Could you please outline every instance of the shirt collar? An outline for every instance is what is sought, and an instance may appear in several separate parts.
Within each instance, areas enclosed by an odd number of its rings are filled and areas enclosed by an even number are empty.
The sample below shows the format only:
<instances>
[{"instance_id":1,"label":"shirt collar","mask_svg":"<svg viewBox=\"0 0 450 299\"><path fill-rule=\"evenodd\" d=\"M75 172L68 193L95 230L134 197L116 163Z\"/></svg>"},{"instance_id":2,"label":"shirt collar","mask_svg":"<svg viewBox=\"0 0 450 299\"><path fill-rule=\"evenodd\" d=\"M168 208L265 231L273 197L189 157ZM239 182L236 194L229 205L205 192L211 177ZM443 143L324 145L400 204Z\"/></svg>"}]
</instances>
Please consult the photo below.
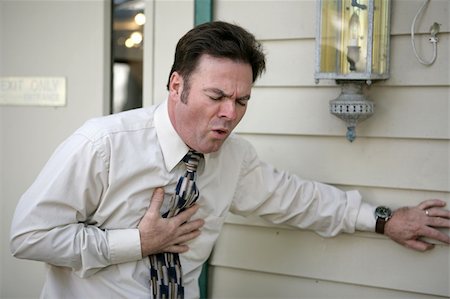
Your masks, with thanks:
<instances>
[{"instance_id":1,"label":"shirt collar","mask_svg":"<svg viewBox=\"0 0 450 299\"><path fill-rule=\"evenodd\" d=\"M171 121L169 117L168 108L168 100L166 100L157 107L155 113L154 120L155 118L155 125L156 131L162 152L166 168L169 172L179 163L189 150L189 148L184 142L178 134L173 126ZM209 158L208 154L204 155L205 165Z\"/></svg>"},{"instance_id":2,"label":"shirt collar","mask_svg":"<svg viewBox=\"0 0 450 299\"><path fill-rule=\"evenodd\" d=\"M168 171L171 171L179 162L189 150L189 147L184 143L175 130L170 120L168 112L168 102L167 100L158 106L155 112L155 126L160 145L164 159L165 165Z\"/></svg>"}]
</instances>

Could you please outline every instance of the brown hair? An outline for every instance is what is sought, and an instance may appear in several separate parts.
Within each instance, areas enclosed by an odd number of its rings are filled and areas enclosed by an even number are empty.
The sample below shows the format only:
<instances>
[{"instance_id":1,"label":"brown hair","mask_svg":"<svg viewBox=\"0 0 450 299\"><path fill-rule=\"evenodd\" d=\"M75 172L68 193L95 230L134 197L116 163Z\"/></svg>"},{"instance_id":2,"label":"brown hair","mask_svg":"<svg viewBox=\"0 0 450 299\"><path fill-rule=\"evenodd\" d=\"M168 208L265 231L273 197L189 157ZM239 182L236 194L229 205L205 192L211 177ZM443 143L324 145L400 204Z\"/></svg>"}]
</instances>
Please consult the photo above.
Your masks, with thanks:
<instances>
[{"instance_id":1,"label":"brown hair","mask_svg":"<svg viewBox=\"0 0 450 299\"><path fill-rule=\"evenodd\" d=\"M253 78L253 83L265 71L265 55L263 52L261 44L255 39L254 35L250 33L241 27L229 23L218 21L198 25L185 34L179 41L176 47L174 62L171 70L169 76L168 88L171 76L174 71L178 72L188 84L190 76L197 66L199 60L202 55L207 54L219 58L228 58L233 60L250 64L252 68Z\"/></svg>"}]
</instances>

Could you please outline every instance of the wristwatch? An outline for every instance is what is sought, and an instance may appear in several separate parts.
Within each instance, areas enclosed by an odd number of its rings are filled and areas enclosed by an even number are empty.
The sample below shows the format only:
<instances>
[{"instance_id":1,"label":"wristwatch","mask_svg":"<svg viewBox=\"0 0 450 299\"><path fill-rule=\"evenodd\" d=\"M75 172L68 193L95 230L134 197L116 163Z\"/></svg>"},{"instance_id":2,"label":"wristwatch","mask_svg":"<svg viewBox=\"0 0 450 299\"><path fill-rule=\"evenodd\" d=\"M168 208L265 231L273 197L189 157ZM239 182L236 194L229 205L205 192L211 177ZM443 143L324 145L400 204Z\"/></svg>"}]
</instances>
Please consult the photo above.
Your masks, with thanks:
<instances>
[{"instance_id":1,"label":"wristwatch","mask_svg":"<svg viewBox=\"0 0 450 299\"><path fill-rule=\"evenodd\" d=\"M390 208L384 206L380 206L375 209L374 215L375 214L376 221L376 225L375 229L376 233L383 234L384 234L384 228L387 221L391 218L392 214L392 212Z\"/></svg>"}]
</instances>

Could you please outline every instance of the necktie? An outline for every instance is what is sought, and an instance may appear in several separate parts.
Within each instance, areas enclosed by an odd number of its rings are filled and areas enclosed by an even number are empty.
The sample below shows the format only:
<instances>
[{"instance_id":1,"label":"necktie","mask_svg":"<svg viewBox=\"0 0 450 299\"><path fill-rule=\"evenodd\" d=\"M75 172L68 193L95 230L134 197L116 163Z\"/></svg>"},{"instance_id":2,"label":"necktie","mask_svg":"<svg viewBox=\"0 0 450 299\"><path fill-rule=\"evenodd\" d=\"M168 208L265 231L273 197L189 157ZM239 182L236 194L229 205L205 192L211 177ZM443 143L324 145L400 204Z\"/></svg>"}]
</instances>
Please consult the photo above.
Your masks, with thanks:
<instances>
[{"instance_id":1,"label":"necktie","mask_svg":"<svg viewBox=\"0 0 450 299\"><path fill-rule=\"evenodd\" d=\"M169 253L165 252L149 256L151 267L151 282L153 293L153 298L184 298L184 289L182 279L182 271L178 253ZM174 216L193 205L199 196L199 192L195 184L197 166L203 154L190 150L184 157L182 161L186 164L186 172L178 181L175 192L170 201L169 210L161 216L166 218Z\"/></svg>"}]
</instances>

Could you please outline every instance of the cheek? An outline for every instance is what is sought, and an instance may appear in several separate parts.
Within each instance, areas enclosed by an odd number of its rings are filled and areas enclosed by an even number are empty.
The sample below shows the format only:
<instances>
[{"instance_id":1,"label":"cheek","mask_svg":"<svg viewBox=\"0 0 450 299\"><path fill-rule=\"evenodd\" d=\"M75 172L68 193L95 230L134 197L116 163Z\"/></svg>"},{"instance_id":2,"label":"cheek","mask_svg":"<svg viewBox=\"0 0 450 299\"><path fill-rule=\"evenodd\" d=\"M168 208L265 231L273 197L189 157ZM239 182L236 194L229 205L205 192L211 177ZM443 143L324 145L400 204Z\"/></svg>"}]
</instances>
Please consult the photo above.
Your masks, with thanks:
<instances>
[{"instance_id":1,"label":"cheek","mask_svg":"<svg viewBox=\"0 0 450 299\"><path fill-rule=\"evenodd\" d=\"M237 110L236 126L239 123L244 116L246 112L247 108L247 106L242 106L244 107L239 107Z\"/></svg>"},{"instance_id":2,"label":"cheek","mask_svg":"<svg viewBox=\"0 0 450 299\"><path fill-rule=\"evenodd\" d=\"M186 115L185 120L186 125L187 129L191 131L191 135L192 134L196 131L202 130L208 123L207 111L206 109L201 107L197 107L197 108L190 110L188 114Z\"/></svg>"}]
</instances>

